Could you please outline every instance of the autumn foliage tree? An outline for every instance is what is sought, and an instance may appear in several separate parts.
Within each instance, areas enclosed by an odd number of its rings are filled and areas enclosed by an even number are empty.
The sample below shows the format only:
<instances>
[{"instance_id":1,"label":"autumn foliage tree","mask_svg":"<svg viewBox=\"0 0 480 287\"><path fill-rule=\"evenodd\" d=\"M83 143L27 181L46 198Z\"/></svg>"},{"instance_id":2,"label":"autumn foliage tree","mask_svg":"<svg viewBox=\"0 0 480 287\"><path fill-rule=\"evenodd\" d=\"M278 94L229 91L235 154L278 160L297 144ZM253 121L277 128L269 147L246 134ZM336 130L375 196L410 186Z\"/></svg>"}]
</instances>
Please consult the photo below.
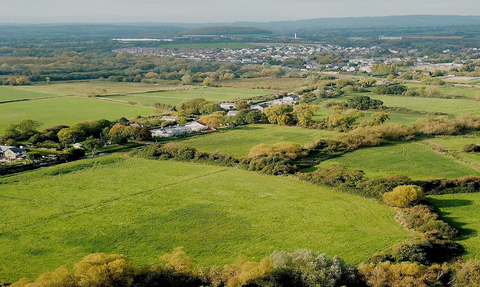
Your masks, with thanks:
<instances>
[{"instance_id":1,"label":"autumn foliage tree","mask_svg":"<svg viewBox=\"0 0 480 287\"><path fill-rule=\"evenodd\" d=\"M424 199L424 194L422 188L418 186L414 185L402 185L396 187L390 192L383 194L383 199L386 204L395 207L403 207L401 208L412 206L416 204L421 200Z\"/></svg>"}]
</instances>

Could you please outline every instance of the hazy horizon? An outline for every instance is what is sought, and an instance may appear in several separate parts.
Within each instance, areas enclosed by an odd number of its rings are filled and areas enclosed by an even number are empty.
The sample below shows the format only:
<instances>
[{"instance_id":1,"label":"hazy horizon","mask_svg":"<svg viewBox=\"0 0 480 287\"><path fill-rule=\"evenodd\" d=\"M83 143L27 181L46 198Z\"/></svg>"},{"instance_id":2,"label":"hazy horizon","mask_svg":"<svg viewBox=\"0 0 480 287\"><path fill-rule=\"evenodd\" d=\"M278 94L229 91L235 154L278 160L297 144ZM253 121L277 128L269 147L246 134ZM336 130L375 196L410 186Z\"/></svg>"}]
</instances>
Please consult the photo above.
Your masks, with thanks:
<instances>
[{"instance_id":1,"label":"hazy horizon","mask_svg":"<svg viewBox=\"0 0 480 287\"><path fill-rule=\"evenodd\" d=\"M3 6L0 12L0 23L21 24L78 23L196 23L239 22L245 21L252 22L265 22L322 18L365 17L399 16L408 15L443 15L480 16L480 1L466 0L455 1L437 0L425 0L421 1L407 0L401 2L390 0L367 0L363 1L347 0L328 1L324 0L299 0L295 1L283 0L274 1L270 0L258 1L249 0L228 2L218 0L200 1L187 0L167 1L141 0L134 1L120 0L46 0L42 1L30 0L19 0Z\"/></svg>"}]
</instances>

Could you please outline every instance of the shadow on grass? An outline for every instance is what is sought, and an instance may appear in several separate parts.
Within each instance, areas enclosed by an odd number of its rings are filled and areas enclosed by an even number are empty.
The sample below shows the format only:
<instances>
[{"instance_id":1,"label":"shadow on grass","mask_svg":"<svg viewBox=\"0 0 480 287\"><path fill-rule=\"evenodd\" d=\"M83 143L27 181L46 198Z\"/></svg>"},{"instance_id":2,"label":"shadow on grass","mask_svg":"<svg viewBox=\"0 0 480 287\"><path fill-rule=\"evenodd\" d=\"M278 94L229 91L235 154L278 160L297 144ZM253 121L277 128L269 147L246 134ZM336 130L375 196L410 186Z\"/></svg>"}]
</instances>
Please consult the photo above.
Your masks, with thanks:
<instances>
[{"instance_id":1,"label":"shadow on grass","mask_svg":"<svg viewBox=\"0 0 480 287\"><path fill-rule=\"evenodd\" d=\"M470 200L458 199L437 199L429 198L428 201L434 205L438 210L440 215L446 222L460 231L460 233L457 239L460 240L464 240L469 238L476 237L478 234L477 230L468 228L465 228L466 223L456 221L456 217L450 215L453 213L442 211L442 208L462 207L467 206L474 204L474 201Z\"/></svg>"}]
</instances>

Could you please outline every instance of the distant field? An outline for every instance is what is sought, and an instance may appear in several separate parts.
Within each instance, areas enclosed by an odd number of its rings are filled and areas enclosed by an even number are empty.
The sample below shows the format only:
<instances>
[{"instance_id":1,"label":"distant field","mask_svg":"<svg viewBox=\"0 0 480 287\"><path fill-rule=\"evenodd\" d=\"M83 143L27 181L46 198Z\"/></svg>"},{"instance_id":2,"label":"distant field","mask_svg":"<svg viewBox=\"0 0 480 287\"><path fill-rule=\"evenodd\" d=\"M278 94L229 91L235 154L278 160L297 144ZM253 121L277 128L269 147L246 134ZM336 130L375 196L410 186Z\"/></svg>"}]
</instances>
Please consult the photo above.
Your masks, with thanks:
<instances>
[{"instance_id":1,"label":"distant field","mask_svg":"<svg viewBox=\"0 0 480 287\"><path fill-rule=\"evenodd\" d=\"M437 196L429 196L428 200L438 207L443 218L453 226L461 230L461 234L458 242L464 246L466 252L463 256L465 260L475 259L480 260L480 237L478 233L480 229L480 219L478 211L480 210L480 193L476 193L472 194L453 194Z\"/></svg>"},{"instance_id":2,"label":"distant field","mask_svg":"<svg viewBox=\"0 0 480 287\"><path fill-rule=\"evenodd\" d=\"M125 94L164 90L175 89L181 89L182 87L165 84L153 84L133 83L113 82L105 80L103 81L94 80L90 81L60 82L53 82L49 84L40 85L22 86L15 87L14 89L32 92L39 92L65 96L70 95L81 96L104 95L108 95Z\"/></svg>"},{"instance_id":3,"label":"distant field","mask_svg":"<svg viewBox=\"0 0 480 287\"><path fill-rule=\"evenodd\" d=\"M367 176L372 178L384 176L390 174L402 174L408 176L413 179L438 178L456 178L467 175L480 176L480 170L470 165L438 153L424 146L414 143L401 143L369 148L363 148L336 158L322 162L318 167L328 167L335 163L348 167L363 170Z\"/></svg>"},{"instance_id":4,"label":"distant field","mask_svg":"<svg viewBox=\"0 0 480 287\"><path fill-rule=\"evenodd\" d=\"M188 145L196 148L199 150L207 152L219 151L235 157L244 157L248 156L249 150L254 146L262 143L269 144L273 144L279 142L292 142L302 144L315 140L325 138L331 138L338 134L334 132L310 129L272 125L252 125L232 130L221 131L217 133L190 138L184 141Z\"/></svg>"},{"instance_id":5,"label":"distant field","mask_svg":"<svg viewBox=\"0 0 480 287\"><path fill-rule=\"evenodd\" d=\"M474 98L478 95L480 94L480 89L476 88L469 87L451 86L432 86L440 91L443 95L455 96L456 97ZM421 84L407 83L406 85L410 88L427 87L429 87ZM453 81L453 80L457 80L457 76L453 78L449 78ZM471 78L471 80L474 80L479 78ZM462 80L458 76L458 80ZM443 80L447 80L449 79L445 79Z\"/></svg>"},{"instance_id":6,"label":"distant field","mask_svg":"<svg viewBox=\"0 0 480 287\"><path fill-rule=\"evenodd\" d=\"M377 99L382 100L387 107L404 107L410 109L419 111L434 112L444 112L453 115L463 114L470 113L480 113L480 104L477 102L472 100L456 99L423 98L417 97L388 96L372 95L369 97Z\"/></svg>"},{"instance_id":7,"label":"distant field","mask_svg":"<svg viewBox=\"0 0 480 287\"><path fill-rule=\"evenodd\" d=\"M224 49L222 48L229 49L236 49L251 48L254 46L253 45L245 43L207 43L203 44L195 43L173 44L167 44L163 43L158 45L158 48L168 48L172 49L179 48L188 48L203 49L207 48L216 49Z\"/></svg>"},{"instance_id":8,"label":"distant field","mask_svg":"<svg viewBox=\"0 0 480 287\"><path fill-rule=\"evenodd\" d=\"M306 84L305 79L301 78L284 78L268 77L263 78L239 79L224 81L220 81L218 84L224 87L242 88L249 89L266 89L268 95L268 90L281 90L287 92L292 92L297 88Z\"/></svg>"},{"instance_id":9,"label":"distant field","mask_svg":"<svg viewBox=\"0 0 480 287\"><path fill-rule=\"evenodd\" d=\"M256 90L252 89L230 88L215 88L193 87L189 89L168 91L151 93L127 95L107 96L106 98L150 105L157 103L164 103L174 105L184 101L188 101L195 98L203 98L210 101L216 102L229 101L241 98L247 98L260 95L270 94L273 91Z\"/></svg>"},{"instance_id":10,"label":"distant field","mask_svg":"<svg viewBox=\"0 0 480 287\"><path fill-rule=\"evenodd\" d=\"M429 117L436 117L430 115L408 114L399 114L388 112L390 119L386 121L386 123L393 124L397 124L405 126L409 126L415 123L419 119ZM319 122L325 119L332 114L332 109L322 108L317 110L312 118L312 120ZM366 121L370 120L373 113L378 111L363 111L365 116L361 118L357 119L357 123L362 123Z\"/></svg>"},{"instance_id":11,"label":"distant field","mask_svg":"<svg viewBox=\"0 0 480 287\"><path fill-rule=\"evenodd\" d=\"M31 91L18 89L15 87L4 86L0 86L0 102L19 100L28 99L42 98L47 97L52 97L56 96L55 94L44 92Z\"/></svg>"},{"instance_id":12,"label":"distant field","mask_svg":"<svg viewBox=\"0 0 480 287\"><path fill-rule=\"evenodd\" d=\"M2 251L0 258L0 281L11 282L25 276L33 279L41 273L66 264L70 266L89 253L100 252L125 254L131 257L136 265L141 265L158 262L159 256L178 246L184 246L186 251L198 264L205 265L232 263L241 253L251 260L258 260L276 250L292 251L299 248L306 248L340 256L350 263L358 263L375 253L407 238L406 231L392 219L396 212L383 205L358 197L335 192L328 188L315 186L284 177L275 177L227 168L175 162L123 158L119 154L79 161L0 179L0 244Z\"/></svg>"},{"instance_id":13,"label":"distant field","mask_svg":"<svg viewBox=\"0 0 480 287\"><path fill-rule=\"evenodd\" d=\"M152 109L148 108L116 103L94 99L74 97L63 97L57 98L37 100L22 102L8 103L0 104L0 134L2 134L5 127L10 124L19 122L24 119L30 119L37 120L43 123L43 128L49 127L60 124L70 125L74 123L88 120L103 119L113 120L122 117L131 118L140 115L145 116L152 113Z\"/></svg>"}]
</instances>

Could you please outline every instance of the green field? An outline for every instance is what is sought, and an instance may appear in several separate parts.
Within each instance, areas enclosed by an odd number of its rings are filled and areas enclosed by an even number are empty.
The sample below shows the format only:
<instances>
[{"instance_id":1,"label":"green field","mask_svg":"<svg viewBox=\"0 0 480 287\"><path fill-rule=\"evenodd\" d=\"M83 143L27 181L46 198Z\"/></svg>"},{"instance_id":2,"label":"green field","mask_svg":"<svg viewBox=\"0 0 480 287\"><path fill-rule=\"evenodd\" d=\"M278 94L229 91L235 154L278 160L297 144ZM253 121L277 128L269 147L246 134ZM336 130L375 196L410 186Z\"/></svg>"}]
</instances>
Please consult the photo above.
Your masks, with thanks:
<instances>
[{"instance_id":1,"label":"green field","mask_svg":"<svg viewBox=\"0 0 480 287\"><path fill-rule=\"evenodd\" d=\"M0 281L11 282L25 276L34 278L41 273L66 264L71 265L87 254L97 252L128 254L139 265L158 262L159 256L170 251L177 246L183 246L196 263L203 265L232 263L241 253L251 260L257 260L276 250L292 251L299 248L306 248L340 256L348 262L358 263L375 253L407 238L407 232L393 220L395 212L383 205L362 198L335 192L329 188L315 186L284 177L276 177L228 168L176 162L125 158L120 155L111 155L47 168L0 179L0 244L2 251L0 258Z\"/></svg>"},{"instance_id":2,"label":"green field","mask_svg":"<svg viewBox=\"0 0 480 287\"><path fill-rule=\"evenodd\" d=\"M471 113L476 114L480 113L480 105L477 101L462 99L451 99L429 98L413 97L391 96L380 96L371 94L370 97L376 99L382 100L387 107L402 107L417 111L434 112L444 112L453 115L466 114Z\"/></svg>"},{"instance_id":3,"label":"green field","mask_svg":"<svg viewBox=\"0 0 480 287\"><path fill-rule=\"evenodd\" d=\"M241 128L228 130L222 130L216 133L194 137L183 141L189 146L195 147L199 150L206 152L218 151L238 158L248 156L249 150L253 147L261 143L272 144L279 142L294 142L302 145L308 142L324 138L331 138L339 133L328 131L273 125L250 125Z\"/></svg>"},{"instance_id":4,"label":"green field","mask_svg":"<svg viewBox=\"0 0 480 287\"><path fill-rule=\"evenodd\" d=\"M432 86L435 88L443 95L449 96L453 96L463 98L474 98L480 93L480 89L477 88L446 85L444 86ZM421 87L428 87L428 86L420 84L411 83L407 83L406 86L410 88L415 89ZM456 78L451 78L454 79Z\"/></svg>"},{"instance_id":5,"label":"green field","mask_svg":"<svg viewBox=\"0 0 480 287\"><path fill-rule=\"evenodd\" d=\"M461 230L461 234L458 241L465 249L464 259L468 260L473 259L480 259L480 238L478 232L480 229L480 219L477 212L480 210L480 193L475 193L473 194L453 194L437 196L432 196L428 197L428 200L433 203L436 207L440 209L440 213L445 220L455 227Z\"/></svg>"},{"instance_id":6,"label":"green field","mask_svg":"<svg viewBox=\"0 0 480 287\"><path fill-rule=\"evenodd\" d=\"M413 179L438 178L456 178L469 175L476 176L480 176L480 170L471 165L462 162L443 154L438 153L423 145L415 143L399 143L376 147L360 149L344 155L321 163L318 167L328 167L335 163L351 168L363 170L367 176L372 178L381 177L390 174L402 174L408 176Z\"/></svg>"},{"instance_id":7,"label":"green field","mask_svg":"<svg viewBox=\"0 0 480 287\"><path fill-rule=\"evenodd\" d=\"M152 109L148 108L142 107L87 98L71 97L63 97L59 98L55 98L0 104L0 135L7 125L26 119L30 119L37 120L43 123L43 128L61 124L70 125L81 121L104 119L113 120L122 117L131 118L140 115L145 116L152 113Z\"/></svg>"},{"instance_id":8,"label":"green field","mask_svg":"<svg viewBox=\"0 0 480 287\"><path fill-rule=\"evenodd\" d=\"M120 95L112 96L105 96L105 98L137 103L152 105L155 103L162 103L175 105L181 102L188 101L195 98L203 98L209 101L218 102L229 101L242 98L246 98L273 93L274 91L257 90L251 89L229 88L216 88L196 87L192 87L188 89L178 90L174 90L159 92L139 94Z\"/></svg>"},{"instance_id":9,"label":"green field","mask_svg":"<svg viewBox=\"0 0 480 287\"><path fill-rule=\"evenodd\" d=\"M33 91L29 91L18 89L14 87L4 86L0 86L0 102L30 99L49 97L53 97L57 95L50 93Z\"/></svg>"}]
</instances>

